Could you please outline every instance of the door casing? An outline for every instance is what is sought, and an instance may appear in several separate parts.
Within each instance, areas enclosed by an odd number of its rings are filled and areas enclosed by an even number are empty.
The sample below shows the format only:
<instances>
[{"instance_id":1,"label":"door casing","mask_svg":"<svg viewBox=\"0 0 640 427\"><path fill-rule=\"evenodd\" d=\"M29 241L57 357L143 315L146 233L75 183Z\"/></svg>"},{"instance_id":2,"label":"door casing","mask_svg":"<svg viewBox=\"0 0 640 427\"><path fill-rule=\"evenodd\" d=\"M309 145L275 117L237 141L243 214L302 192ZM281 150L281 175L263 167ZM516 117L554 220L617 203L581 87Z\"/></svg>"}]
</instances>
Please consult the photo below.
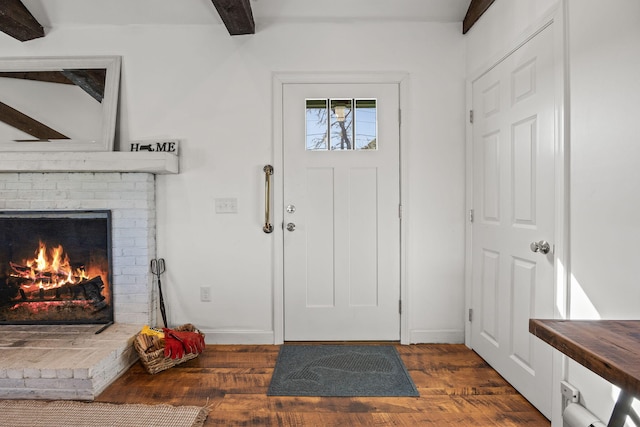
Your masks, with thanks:
<instances>
[{"instance_id":1,"label":"door casing","mask_svg":"<svg viewBox=\"0 0 640 427\"><path fill-rule=\"evenodd\" d=\"M283 159L283 88L285 84L293 83L306 84L341 83L355 84L372 83L398 83L400 94L400 111L407 111L409 88L408 74L402 72L370 73L311 73L299 72L291 73L283 72L274 74L272 83L273 103L273 146L274 150L273 201L274 210L273 215L274 230L273 235L273 261L274 265L273 292L273 320L274 344L282 344L284 339L284 236L282 225L284 220L282 211L284 190L282 181ZM406 226L408 215L407 202L405 198L408 173L407 157L407 120L403 116L400 123L400 202L403 207L403 213L400 225L400 296L402 303L402 311L400 317L400 344L409 344L409 331L408 327L410 294L406 284Z\"/></svg>"}]
</instances>

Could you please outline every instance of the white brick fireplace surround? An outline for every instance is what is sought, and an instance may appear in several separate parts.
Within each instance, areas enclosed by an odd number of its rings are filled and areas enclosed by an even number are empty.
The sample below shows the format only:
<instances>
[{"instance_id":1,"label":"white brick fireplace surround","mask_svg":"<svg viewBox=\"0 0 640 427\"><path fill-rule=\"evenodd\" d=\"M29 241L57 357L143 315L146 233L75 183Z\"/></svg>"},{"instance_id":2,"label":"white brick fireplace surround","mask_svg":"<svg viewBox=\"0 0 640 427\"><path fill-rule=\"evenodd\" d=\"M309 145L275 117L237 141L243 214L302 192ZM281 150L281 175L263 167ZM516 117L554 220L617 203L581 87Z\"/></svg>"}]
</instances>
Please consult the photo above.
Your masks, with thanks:
<instances>
[{"instance_id":1,"label":"white brick fireplace surround","mask_svg":"<svg viewBox=\"0 0 640 427\"><path fill-rule=\"evenodd\" d=\"M96 336L99 325L45 325L0 326L0 398L82 399L91 400L138 359L131 345L134 337L143 324L155 324L156 293L148 265L156 253L155 173L178 173L178 158L166 153L106 153L0 153L0 210L42 211L47 210L110 210L112 221L112 283L115 324Z\"/></svg>"}]
</instances>

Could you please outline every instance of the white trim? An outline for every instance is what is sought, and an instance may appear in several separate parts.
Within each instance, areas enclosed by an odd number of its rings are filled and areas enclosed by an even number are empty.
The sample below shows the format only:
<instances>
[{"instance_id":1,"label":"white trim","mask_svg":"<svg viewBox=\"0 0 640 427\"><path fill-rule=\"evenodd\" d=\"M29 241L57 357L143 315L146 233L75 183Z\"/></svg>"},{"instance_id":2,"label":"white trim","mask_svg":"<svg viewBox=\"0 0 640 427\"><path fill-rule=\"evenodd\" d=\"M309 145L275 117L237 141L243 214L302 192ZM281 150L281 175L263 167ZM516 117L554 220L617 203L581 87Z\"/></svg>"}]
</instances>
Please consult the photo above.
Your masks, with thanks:
<instances>
[{"instance_id":1,"label":"white trim","mask_svg":"<svg viewBox=\"0 0 640 427\"><path fill-rule=\"evenodd\" d=\"M410 343L435 343L458 344L464 343L465 334L465 330L461 329L456 329L452 330L414 330L410 331L411 338L410 339Z\"/></svg>"},{"instance_id":2,"label":"white trim","mask_svg":"<svg viewBox=\"0 0 640 427\"><path fill-rule=\"evenodd\" d=\"M159 174L175 174L179 172L179 157L170 153L162 152L97 152L5 152L0 157L0 172L5 173L17 172L22 173L32 172L36 173L55 172L141 172Z\"/></svg>"},{"instance_id":3,"label":"white trim","mask_svg":"<svg viewBox=\"0 0 640 427\"><path fill-rule=\"evenodd\" d=\"M409 118L410 80L409 73L398 76L401 116L400 127L400 201L402 208L401 228L400 239L400 280L401 286L400 293L402 304L400 339L401 344L406 345L410 343L410 310L411 302L410 290L408 285L407 274L408 233L407 226L409 223L410 213L409 188L410 184L409 175L409 142L411 139L409 133Z\"/></svg>"},{"instance_id":4,"label":"white trim","mask_svg":"<svg viewBox=\"0 0 640 427\"><path fill-rule=\"evenodd\" d=\"M409 74L405 72L354 73L348 72L275 72L273 76L272 96L273 106L273 158L274 174L273 179L274 197L274 207L283 206L283 183L282 178L283 162L283 99L283 88L285 84L301 83L312 84L334 83L355 84L395 83L399 85L401 111L408 111L409 85ZM403 225L408 223L407 195L408 171L408 150L407 146L408 136L407 114L404 114L400 124L400 203L404 206L401 224L400 261L400 295L402 302L402 312L400 316L400 340L402 344L409 344L409 294L406 281L406 229ZM274 268L273 281L273 339L275 344L282 344L284 340L284 285L283 234L282 229L283 217L281 209L275 208L274 212L273 251Z\"/></svg>"},{"instance_id":5,"label":"white trim","mask_svg":"<svg viewBox=\"0 0 640 427\"><path fill-rule=\"evenodd\" d=\"M275 73L273 77L272 95L273 107L273 139L272 143L273 149L273 160L274 172L272 176L273 200L273 246L272 250L273 258L273 318L274 344L282 344L284 340L284 255L283 250L284 246L283 229L283 211L275 207L283 207L283 182L282 178L283 164L283 148L282 144L283 138L283 86L288 80L286 76Z\"/></svg>"},{"instance_id":6,"label":"white trim","mask_svg":"<svg viewBox=\"0 0 640 427\"><path fill-rule=\"evenodd\" d=\"M231 345L236 344L249 345L272 344L274 341L274 335L273 331L241 331L231 330L227 331L223 330L213 330L201 329L205 336L205 342L208 344L216 344Z\"/></svg>"},{"instance_id":7,"label":"white trim","mask_svg":"<svg viewBox=\"0 0 640 427\"><path fill-rule=\"evenodd\" d=\"M465 286L465 309L464 313L465 325L465 345L472 349L471 334L471 325L468 314L473 302L472 281L472 224L468 215L473 206L473 128L469 118L469 114L473 107L473 85L471 80L467 80L466 85L466 131L465 164L465 213L465 276L464 280Z\"/></svg>"},{"instance_id":8,"label":"white trim","mask_svg":"<svg viewBox=\"0 0 640 427\"><path fill-rule=\"evenodd\" d=\"M554 272L555 318L565 318L568 308L567 298L570 254L569 241L569 136L568 119L569 115L568 102L568 71L566 21L566 10L561 6L555 5L542 18L528 28L516 38L509 49L493 57L483 66L471 74L466 83L467 111L471 110L473 105L472 92L473 82L489 71L547 27L553 25L554 60L557 65L555 73L555 110L554 114L556 138L555 145L555 229ZM465 230L465 343L468 347L473 348L471 340L471 325L466 314L473 301L472 274L472 224L467 220ZM565 378L566 364L565 357L554 352L552 359L552 402L552 425L562 425L560 382ZM465 199L467 212L473 208L473 168L473 128L467 119L466 132L466 194ZM565 0L561 0L562 5L566 4Z\"/></svg>"},{"instance_id":9,"label":"white trim","mask_svg":"<svg viewBox=\"0 0 640 427\"><path fill-rule=\"evenodd\" d=\"M556 125L556 165L555 170L556 218L555 247L554 256L556 281L554 290L556 297L555 306L557 311L554 316L561 319L567 318L569 311L569 289L571 269L570 226L570 104L568 17L567 1L561 0L559 7L554 12L554 63L558 65L556 72ZM554 350L552 366L553 387L552 391L552 425L562 425L563 421L562 412L562 396L560 386L560 382L567 379L568 358Z\"/></svg>"}]
</instances>

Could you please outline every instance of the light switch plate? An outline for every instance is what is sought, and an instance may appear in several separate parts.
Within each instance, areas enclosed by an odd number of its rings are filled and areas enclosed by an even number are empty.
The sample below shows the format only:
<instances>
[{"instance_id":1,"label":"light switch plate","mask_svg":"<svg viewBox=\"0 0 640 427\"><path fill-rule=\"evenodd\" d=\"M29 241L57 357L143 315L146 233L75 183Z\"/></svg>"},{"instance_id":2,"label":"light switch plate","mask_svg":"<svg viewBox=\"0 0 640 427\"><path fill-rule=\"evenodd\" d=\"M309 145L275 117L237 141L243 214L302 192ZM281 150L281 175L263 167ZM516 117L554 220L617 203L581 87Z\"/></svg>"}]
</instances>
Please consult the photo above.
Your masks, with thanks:
<instances>
[{"instance_id":1,"label":"light switch plate","mask_svg":"<svg viewBox=\"0 0 640 427\"><path fill-rule=\"evenodd\" d=\"M217 214L230 213L234 214L238 212L238 205L237 198L215 198L215 211Z\"/></svg>"}]
</instances>

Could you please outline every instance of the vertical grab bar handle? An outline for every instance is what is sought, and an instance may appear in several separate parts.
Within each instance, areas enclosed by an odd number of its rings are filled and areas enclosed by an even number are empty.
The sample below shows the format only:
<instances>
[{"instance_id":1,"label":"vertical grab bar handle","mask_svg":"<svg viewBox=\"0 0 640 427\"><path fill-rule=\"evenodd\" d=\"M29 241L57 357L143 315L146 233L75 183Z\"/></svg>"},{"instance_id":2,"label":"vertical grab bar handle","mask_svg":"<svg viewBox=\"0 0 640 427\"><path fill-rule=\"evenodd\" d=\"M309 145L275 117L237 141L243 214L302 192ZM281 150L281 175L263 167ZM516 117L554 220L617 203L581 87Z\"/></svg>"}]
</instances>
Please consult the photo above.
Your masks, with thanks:
<instances>
[{"instance_id":1,"label":"vertical grab bar handle","mask_svg":"<svg viewBox=\"0 0 640 427\"><path fill-rule=\"evenodd\" d=\"M265 223L262 230L266 233L273 233L273 226L270 222L270 205L271 183L271 176L273 173L273 167L270 165L265 165L263 169L265 173Z\"/></svg>"}]
</instances>

